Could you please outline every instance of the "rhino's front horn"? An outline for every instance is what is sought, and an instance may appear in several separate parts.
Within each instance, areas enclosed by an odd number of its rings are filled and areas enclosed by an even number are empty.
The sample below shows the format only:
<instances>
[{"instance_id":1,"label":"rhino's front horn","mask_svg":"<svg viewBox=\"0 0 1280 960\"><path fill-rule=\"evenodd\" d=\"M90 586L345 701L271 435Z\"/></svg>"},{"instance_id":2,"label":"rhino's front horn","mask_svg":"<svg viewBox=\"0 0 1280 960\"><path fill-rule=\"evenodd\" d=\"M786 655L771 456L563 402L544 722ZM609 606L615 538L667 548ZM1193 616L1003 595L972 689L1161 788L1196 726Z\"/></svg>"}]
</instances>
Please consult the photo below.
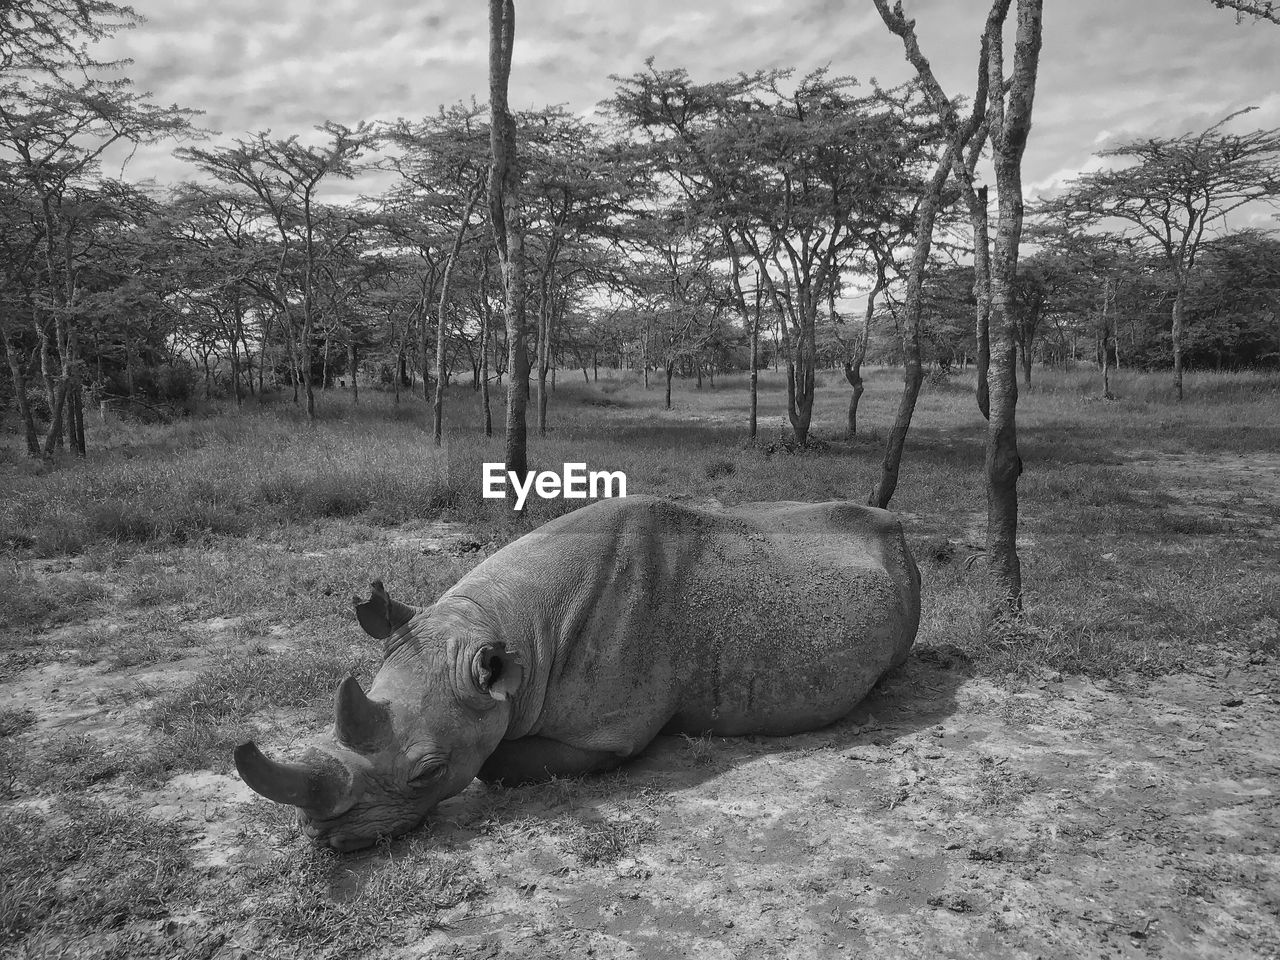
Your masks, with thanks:
<instances>
[{"instance_id":1,"label":"rhino's front horn","mask_svg":"<svg viewBox=\"0 0 1280 960\"><path fill-rule=\"evenodd\" d=\"M340 683L335 695L335 721L337 740L357 752L368 753L379 750L389 742L391 731L390 713L387 704L370 700L366 695L355 677L349 676Z\"/></svg>"},{"instance_id":2,"label":"rhino's front horn","mask_svg":"<svg viewBox=\"0 0 1280 960\"><path fill-rule=\"evenodd\" d=\"M237 746L234 751L235 766L243 781L254 791L271 800L296 806L321 816L332 816L339 812L351 791L350 773L338 769L339 764L288 764L275 761L264 755L252 740Z\"/></svg>"}]
</instances>

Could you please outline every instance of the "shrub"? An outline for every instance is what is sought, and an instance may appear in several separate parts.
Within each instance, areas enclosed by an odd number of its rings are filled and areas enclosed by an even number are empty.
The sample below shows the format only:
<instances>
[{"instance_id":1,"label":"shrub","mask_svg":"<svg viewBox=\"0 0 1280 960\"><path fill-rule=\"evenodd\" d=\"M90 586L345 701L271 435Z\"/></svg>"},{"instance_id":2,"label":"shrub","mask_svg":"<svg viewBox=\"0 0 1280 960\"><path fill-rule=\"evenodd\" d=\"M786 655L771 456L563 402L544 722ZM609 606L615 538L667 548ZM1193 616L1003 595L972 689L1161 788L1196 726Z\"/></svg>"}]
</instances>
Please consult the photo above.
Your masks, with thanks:
<instances>
[{"instance_id":1,"label":"shrub","mask_svg":"<svg viewBox=\"0 0 1280 960\"><path fill-rule=\"evenodd\" d=\"M708 480L712 480L722 477L732 476L736 471L736 465L733 461L723 458L716 458L705 462L703 470L704 474Z\"/></svg>"},{"instance_id":2,"label":"shrub","mask_svg":"<svg viewBox=\"0 0 1280 960\"><path fill-rule=\"evenodd\" d=\"M41 575L0 565L0 625L9 629L0 634L0 649L10 647L11 643L5 641L19 629L33 633L46 626L75 620L86 608L104 597L106 590L95 581L71 573L48 576Z\"/></svg>"}]
</instances>

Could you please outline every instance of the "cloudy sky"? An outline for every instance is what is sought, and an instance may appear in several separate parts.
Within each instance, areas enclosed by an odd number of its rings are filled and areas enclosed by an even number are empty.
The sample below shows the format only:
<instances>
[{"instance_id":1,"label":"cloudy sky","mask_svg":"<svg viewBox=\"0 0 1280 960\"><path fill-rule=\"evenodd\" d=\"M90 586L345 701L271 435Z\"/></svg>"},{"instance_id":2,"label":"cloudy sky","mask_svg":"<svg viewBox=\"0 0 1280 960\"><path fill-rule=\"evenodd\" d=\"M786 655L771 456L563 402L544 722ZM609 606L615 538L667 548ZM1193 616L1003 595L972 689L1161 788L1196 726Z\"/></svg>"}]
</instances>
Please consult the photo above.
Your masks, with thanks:
<instances>
[{"instance_id":1,"label":"cloudy sky","mask_svg":"<svg viewBox=\"0 0 1280 960\"><path fill-rule=\"evenodd\" d=\"M220 131L215 143L267 128L277 135L308 132L327 118L352 125L358 120L421 116L461 99L487 99L487 3L434 0L133 0L147 23L110 41L103 53L135 60L128 74L159 101L204 110L203 126ZM1246 127L1280 127L1280 26L1242 22L1205 0L1047 0L1040 82L1024 172L1029 187L1044 188L1079 171L1099 148L1136 135L1175 134L1203 127L1244 106L1259 107L1243 121ZM613 91L609 75L635 73L651 55L659 67L685 66L697 81L770 66L818 67L890 84L909 77L899 40L887 33L870 0L647 0L637 4L595 0L517 0L516 46L511 83L512 105L534 107L557 102L585 112ZM949 94L971 93L978 39L988 0L906 0L907 13L916 18L922 46ZM128 173L170 183L188 174L163 148L135 156Z\"/></svg>"}]
</instances>

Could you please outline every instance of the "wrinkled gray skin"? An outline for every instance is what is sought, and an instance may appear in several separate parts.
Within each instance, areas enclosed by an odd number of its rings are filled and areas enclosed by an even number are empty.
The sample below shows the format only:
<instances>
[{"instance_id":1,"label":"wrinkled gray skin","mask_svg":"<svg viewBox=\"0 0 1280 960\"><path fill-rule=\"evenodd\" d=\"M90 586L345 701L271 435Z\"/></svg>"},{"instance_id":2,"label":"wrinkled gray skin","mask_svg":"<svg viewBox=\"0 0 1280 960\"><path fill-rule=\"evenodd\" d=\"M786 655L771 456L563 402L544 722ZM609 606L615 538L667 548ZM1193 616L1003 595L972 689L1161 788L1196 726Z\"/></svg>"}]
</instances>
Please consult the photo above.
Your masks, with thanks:
<instances>
[{"instance_id":1,"label":"wrinkled gray skin","mask_svg":"<svg viewBox=\"0 0 1280 960\"><path fill-rule=\"evenodd\" d=\"M267 759L251 742L236 748L236 763L243 780L264 796L299 807L302 829L315 841L348 851L414 829L438 802L463 790L476 777L510 784L608 769L645 748L658 733L783 735L823 727L849 712L887 670L905 660L918 628L920 578L897 521L886 511L850 504L750 504L711 510L645 496L601 501L550 522L490 557L422 612L391 600L377 582L373 597L356 608L363 627L386 640L385 659L366 697L352 677L338 687L335 726L293 765Z\"/></svg>"}]
</instances>

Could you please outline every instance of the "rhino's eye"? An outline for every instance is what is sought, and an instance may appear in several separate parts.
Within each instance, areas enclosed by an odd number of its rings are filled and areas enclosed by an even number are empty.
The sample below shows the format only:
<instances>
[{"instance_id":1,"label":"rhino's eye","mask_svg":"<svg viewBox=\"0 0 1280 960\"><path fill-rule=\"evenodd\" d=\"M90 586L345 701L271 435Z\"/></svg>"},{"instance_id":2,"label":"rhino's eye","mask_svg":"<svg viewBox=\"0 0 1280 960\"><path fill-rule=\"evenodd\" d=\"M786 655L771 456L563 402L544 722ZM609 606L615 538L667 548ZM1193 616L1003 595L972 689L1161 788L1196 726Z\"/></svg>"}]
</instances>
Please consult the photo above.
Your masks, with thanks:
<instances>
[{"instance_id":1,"label":"rhino's eye","mask_svg":"<svg viewBox=\"0 0 1280 960\"><path fill-rule=\"evenodd\" d=\"M415 785L419 785L429 782L442 774L447 769L447 761L443 756L429 755L421 758L416 761L410 771L409 782Z\"/></svg>"}]
</instances>

